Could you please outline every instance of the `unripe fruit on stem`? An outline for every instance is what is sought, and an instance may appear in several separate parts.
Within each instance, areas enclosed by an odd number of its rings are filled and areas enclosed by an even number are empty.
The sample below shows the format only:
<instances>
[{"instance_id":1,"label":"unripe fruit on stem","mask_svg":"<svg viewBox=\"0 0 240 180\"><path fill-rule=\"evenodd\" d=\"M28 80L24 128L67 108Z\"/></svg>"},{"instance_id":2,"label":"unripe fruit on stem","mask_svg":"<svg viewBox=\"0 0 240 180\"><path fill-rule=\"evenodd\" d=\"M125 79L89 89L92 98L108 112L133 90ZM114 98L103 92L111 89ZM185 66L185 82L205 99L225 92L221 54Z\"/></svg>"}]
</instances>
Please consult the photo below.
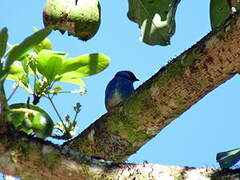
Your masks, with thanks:
<instances>
[{"instance_id":1,"label":"unripe fruit on stem","mask_svg":"<svg viewBox=\"0 0 240 180\"><path fill-rule=\"evenodd\" d=\"M48 114L42 109L36 106L29 104L21 103L17 103L9 106L10 110L8 121L13 124L16 129L17 130L22 131L26 133L29 133L34 132L37 137L44 138L51 136L53 128L54 128L54 124L52 120Z\"/></svg>"},{"instance_id":2,"label":"unripe fruit on stem","mask_svg":"<svg viewBox=\"0 0 240 180\"><path fill-rule=\"evenodd\" d=\"M98 0L47 0L43 12L43 21L45 26L53 25L55 29L59 30L61 33L68 32L68 35L72 35L84 41L87 41L95 35L99 28L101 20L101 12L100 5Z\"/></svg>"}]
</instances>

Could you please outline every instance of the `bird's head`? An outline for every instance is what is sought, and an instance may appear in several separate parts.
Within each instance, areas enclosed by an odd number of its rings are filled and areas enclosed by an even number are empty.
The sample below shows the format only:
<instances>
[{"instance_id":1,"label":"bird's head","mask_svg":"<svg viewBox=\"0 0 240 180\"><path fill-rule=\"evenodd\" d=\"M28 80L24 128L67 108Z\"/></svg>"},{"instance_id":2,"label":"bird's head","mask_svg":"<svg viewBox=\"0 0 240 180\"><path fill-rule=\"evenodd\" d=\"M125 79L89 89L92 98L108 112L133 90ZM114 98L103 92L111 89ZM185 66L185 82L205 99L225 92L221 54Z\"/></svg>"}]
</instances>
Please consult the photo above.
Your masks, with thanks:
<instances>
[{"instance_id":1,"label":"bird's head","mask_svg":"<svg viewBox=\"0 0 240 180\"><path fill-rule=\"evenodd\" d=\"M135 75L130 71L120 71L116 73L115 77L120 77L125 78L133 82L138 81L140 80L138 79L137 79Z\"/></svg>"}]
</instances>

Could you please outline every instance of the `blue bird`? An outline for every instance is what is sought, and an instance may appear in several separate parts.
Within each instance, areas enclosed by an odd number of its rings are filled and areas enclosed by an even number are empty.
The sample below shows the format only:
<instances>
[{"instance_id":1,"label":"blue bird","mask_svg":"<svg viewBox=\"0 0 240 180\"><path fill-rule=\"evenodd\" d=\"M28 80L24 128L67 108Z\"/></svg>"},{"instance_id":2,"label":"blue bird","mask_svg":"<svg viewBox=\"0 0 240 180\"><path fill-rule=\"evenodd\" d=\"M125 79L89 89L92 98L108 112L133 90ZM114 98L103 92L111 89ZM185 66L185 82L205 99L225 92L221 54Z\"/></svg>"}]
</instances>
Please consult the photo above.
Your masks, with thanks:
<instances>
[{"instance_id":1,"label":"blue bird","mask_svg":"<svg viewBox=\"0 0 240 180\"><path fill-rule=\"evenodd\" d=\"M107 110L110 111L113 107L117 105L125 99L130 96L130 94L134 91L133 82L138 81L139 81L133 73L129 71L118 71L115 76L108 84L105 91L105 105Z\"/></svg>"}]
</instances>

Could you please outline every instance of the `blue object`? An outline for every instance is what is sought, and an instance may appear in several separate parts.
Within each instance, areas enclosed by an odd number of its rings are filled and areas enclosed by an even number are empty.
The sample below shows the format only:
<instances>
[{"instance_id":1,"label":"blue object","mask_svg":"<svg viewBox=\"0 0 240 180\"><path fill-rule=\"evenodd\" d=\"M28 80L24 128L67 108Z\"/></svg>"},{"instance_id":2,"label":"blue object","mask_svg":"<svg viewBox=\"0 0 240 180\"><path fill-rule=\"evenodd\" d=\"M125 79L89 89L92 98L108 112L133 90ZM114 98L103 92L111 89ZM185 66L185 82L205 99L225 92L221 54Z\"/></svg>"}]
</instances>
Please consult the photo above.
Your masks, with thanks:
<instances>
[{"instance_id":1,"label":"blue object","mask_svg":"<svg viewBox=\"0 0 240 180\"><path fill-rule=\"evenodd\" d=\"M109 111L125 99L130 96L130 94L134 91L133 82L138 81L139 81L133 73L129 71L118 71L115 76L108 84L105 91L105 105L107 110Z\"/></svg>"}]
</instances>

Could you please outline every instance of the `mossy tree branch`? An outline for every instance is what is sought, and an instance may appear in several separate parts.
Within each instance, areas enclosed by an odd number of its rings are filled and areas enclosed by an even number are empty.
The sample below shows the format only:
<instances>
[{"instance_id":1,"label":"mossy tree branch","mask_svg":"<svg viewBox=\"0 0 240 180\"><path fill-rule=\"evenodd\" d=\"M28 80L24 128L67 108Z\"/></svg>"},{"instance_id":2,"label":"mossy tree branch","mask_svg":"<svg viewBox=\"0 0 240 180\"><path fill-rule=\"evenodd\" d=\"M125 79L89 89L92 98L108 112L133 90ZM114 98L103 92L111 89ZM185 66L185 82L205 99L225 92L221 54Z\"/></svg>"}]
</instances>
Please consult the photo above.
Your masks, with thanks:
<instances>
[{"instance_id":1,"label":"mossy tree branch","mask_svg":"<svg viewBox=\"0 0 240 180\"><path fill-rule=\"evenodd\" d=\"M104 115L90 126L78 136L72 140L64 144L74 150L90 156L95 156L110 160L121 162L125 160L134 153L157 134L164 128L207 94L232 77L240 71L240 11L232 16L220 27L206 36L191 48L174 59L140 87L136 91L131 97L110 112Z\"/></svg>"},{"instance_id":2,"label":"mossy tree branch","mask_svg":"<svg viewBox=\"0 0 240 180\"><path fill-rule=\"evenodd\" d=\"M12 126L6 122L6 118L5 117L7 113L8 106L7 105L7 100L5 94L4 88L3 86L4 80L3 80L1 81L0 82L0 134L5 132L9 131L9 128L10 130Z\"/></svg>"},{"instance_id":3,"label":"mossy tree branch","mask_svg":"<svg viewBox=\"0 0 240 180\"><path fill-rule=\"evenodd\" d=\"M220 171L219 169L207 168L195 168L172 166L163 166L155 164L144 163L139 165L135 164L124 164L126 163L118 164L108 161L98 160L93 158L87 157L80 153L74 152L66 148L60 147L48 142L23 134L15 132L10 132L6 134L0 134L0 171L6 174L17 176L24 180L44 180L83 180L90 179L99 180L122 179L147 179L156 180L164 178L165 179L183 179L181 180L193 179L226 180L235 180L235 178L239 177L239 170L228 170Z\"/></svg>"}]
</instances>

